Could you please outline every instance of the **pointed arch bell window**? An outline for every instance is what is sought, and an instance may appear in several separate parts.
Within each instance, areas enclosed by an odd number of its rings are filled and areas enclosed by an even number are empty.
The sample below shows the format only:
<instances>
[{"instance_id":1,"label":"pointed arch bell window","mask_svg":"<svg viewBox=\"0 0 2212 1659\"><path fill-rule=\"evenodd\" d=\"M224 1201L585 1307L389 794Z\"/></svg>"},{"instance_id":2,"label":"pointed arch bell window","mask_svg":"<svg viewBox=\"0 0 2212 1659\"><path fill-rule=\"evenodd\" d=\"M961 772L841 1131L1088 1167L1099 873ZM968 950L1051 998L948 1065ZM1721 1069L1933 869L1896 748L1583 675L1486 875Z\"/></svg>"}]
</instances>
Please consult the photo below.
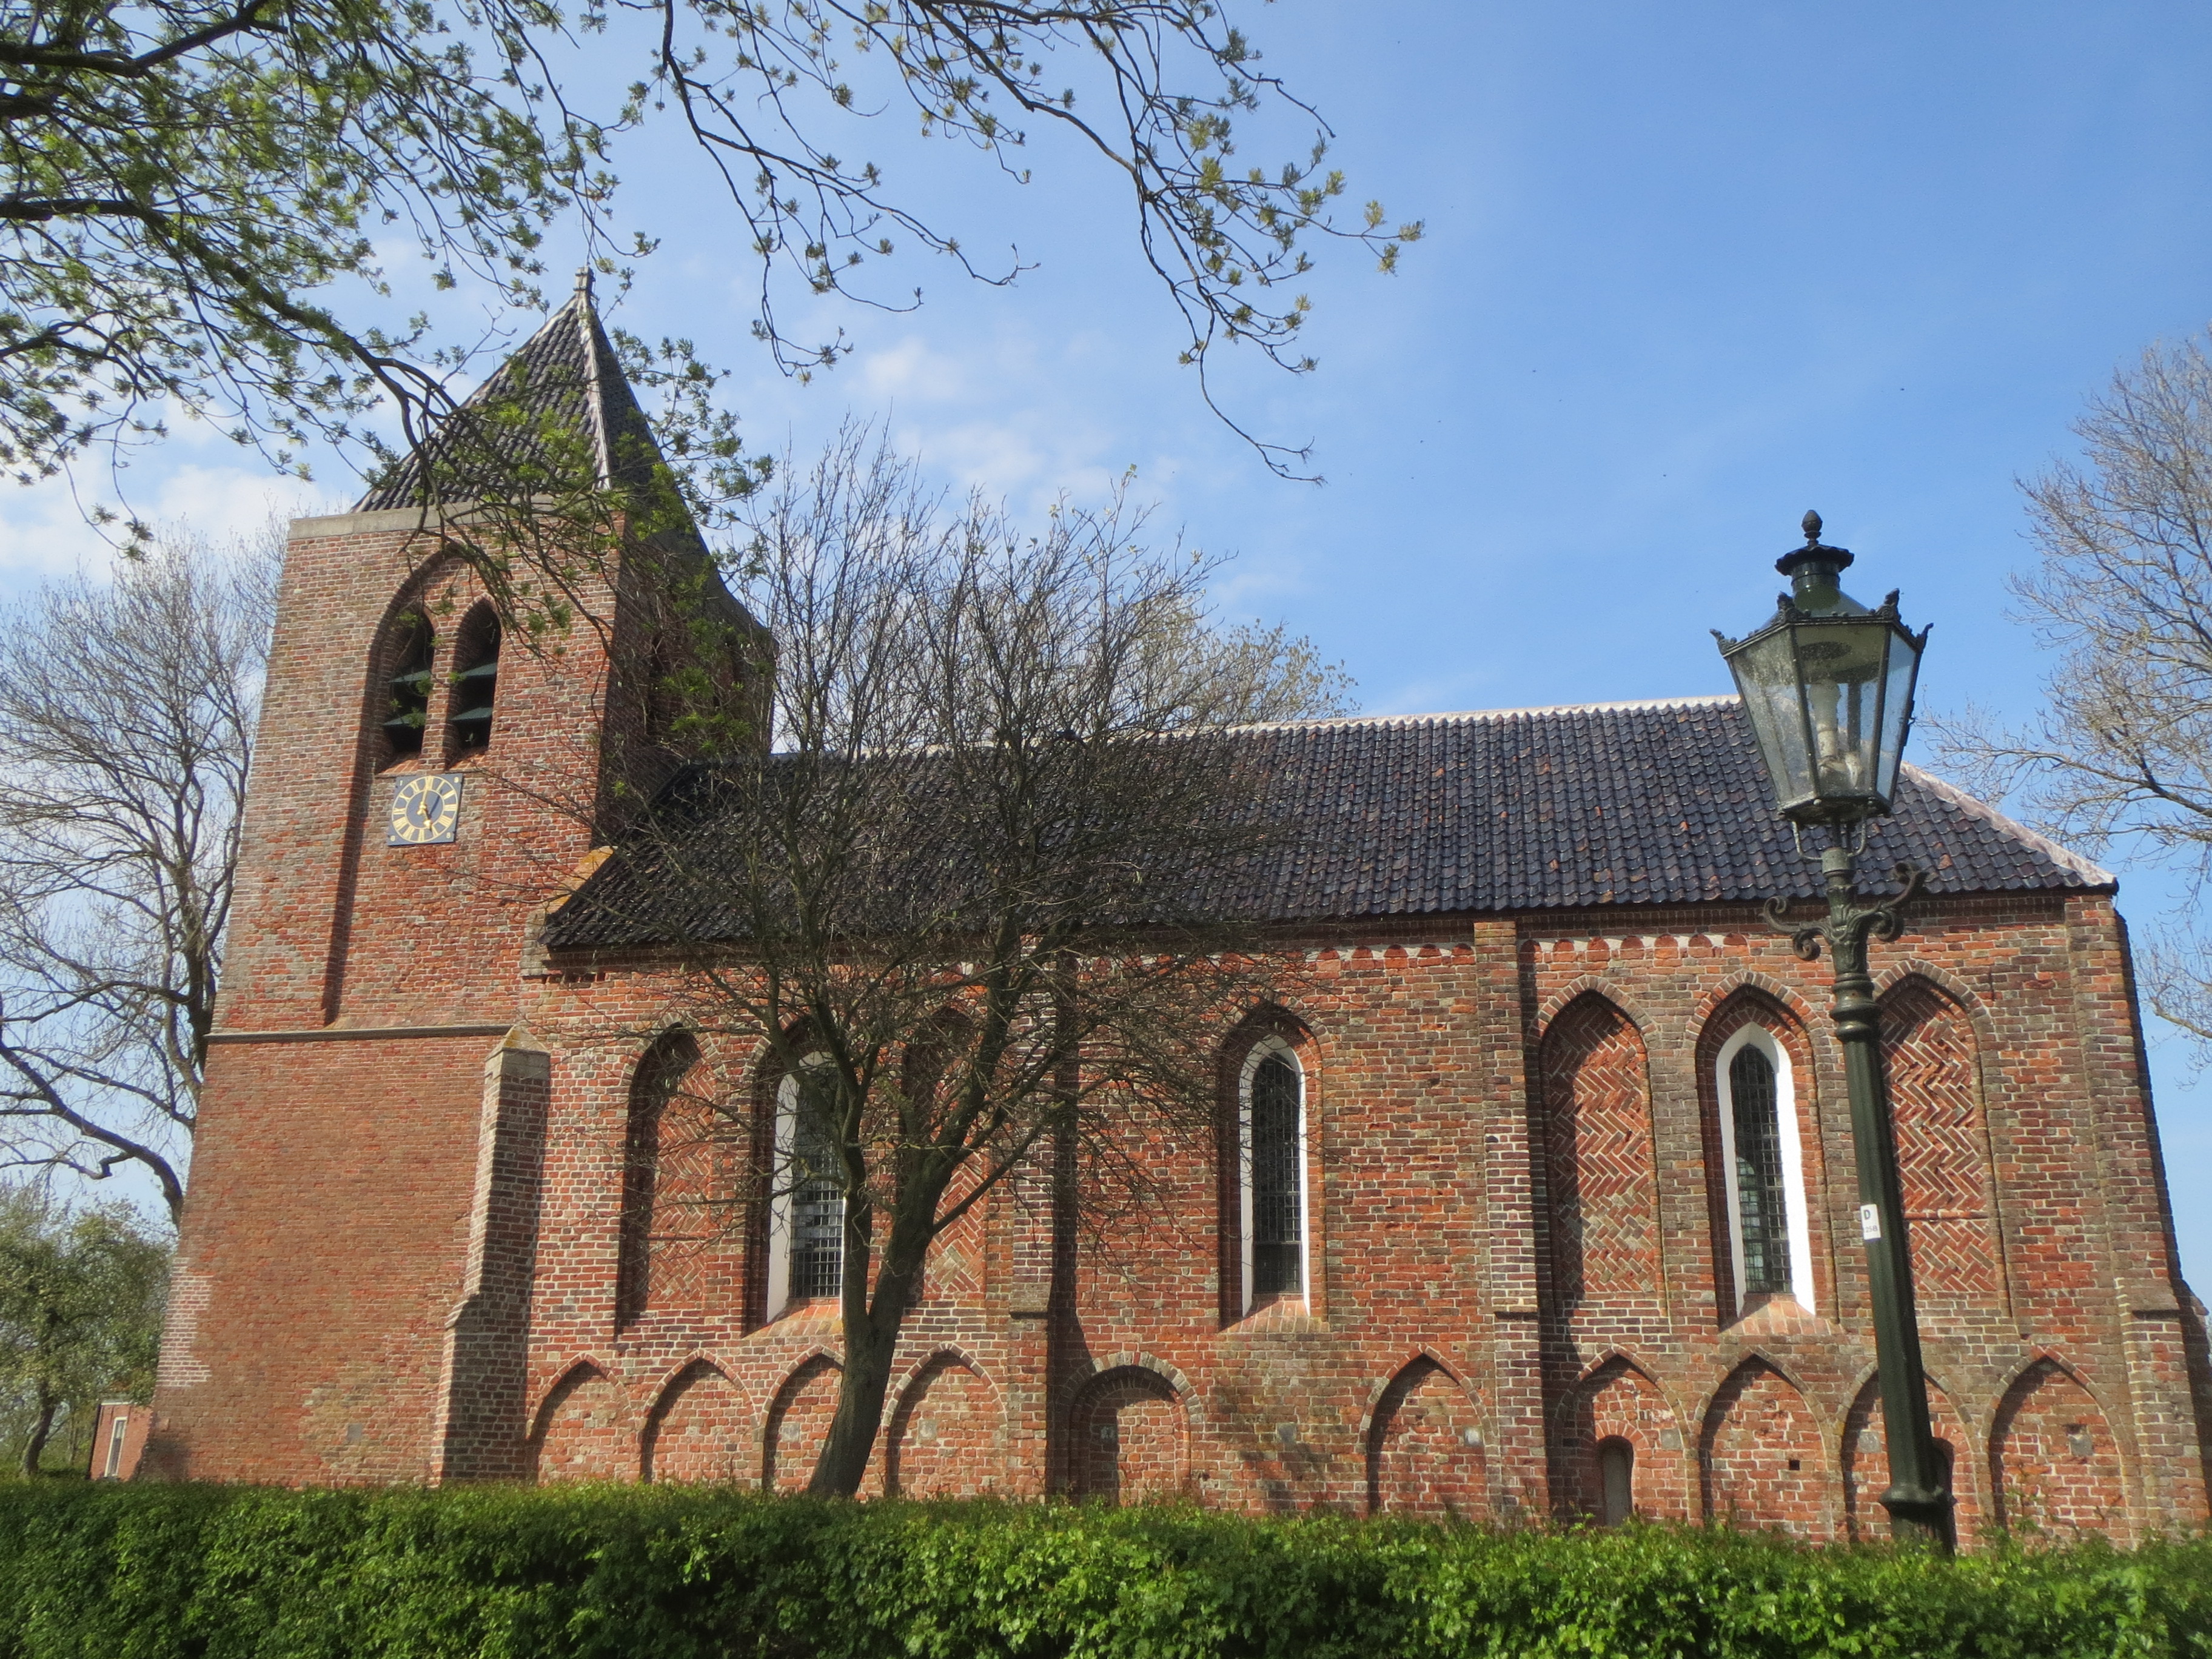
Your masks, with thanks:
<instances>
[{"instance_id":1,"label":"pointed arch bell window","mask_svg":"<svg viewBox=\"0 0 2212 1659\"><path fill-rule=\"evenodd\" d=\"M386 659L390 672L386 690L386 706L381 726L390 757L396 760L421 752L428 712L435 637L428 619L418 611L409 611L396 619L392 645Z\"/></svg>"},{"instance_id":2,"label":"pointed arch bell window","mask_svg":"<svg viewBox=\"0 0 2212 1659\"><path fill-rule=\"evenodd\" d=\"M453 681L448 718L451 747L456 755L483 750L490 745L498 682L501 634L497 616L487 603L474 609L462 623L456 645Z\"/></svg>"}]
</instances>

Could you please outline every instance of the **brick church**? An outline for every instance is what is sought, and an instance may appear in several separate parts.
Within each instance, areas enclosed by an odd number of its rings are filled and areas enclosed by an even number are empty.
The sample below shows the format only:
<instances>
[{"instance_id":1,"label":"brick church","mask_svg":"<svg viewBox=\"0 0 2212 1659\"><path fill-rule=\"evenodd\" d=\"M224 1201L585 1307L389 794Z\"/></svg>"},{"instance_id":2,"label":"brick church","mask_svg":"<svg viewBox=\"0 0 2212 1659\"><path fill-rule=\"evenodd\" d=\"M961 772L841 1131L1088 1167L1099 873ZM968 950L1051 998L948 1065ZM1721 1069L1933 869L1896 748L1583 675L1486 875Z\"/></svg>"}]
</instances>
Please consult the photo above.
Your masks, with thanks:
<instances>
[{"instance_id":1,"label":"brick church","mask_svg":"<svg viewBox=\"0 0 2212 1659\"><path fill-rule=\"evenodd\" d=\"M1735 700L1707 697L1492 713L1327 720L1243 730L1294 793L1303 851L1240 901L1308 969L1295 1006L1259 1007L1224 1039L1222 1137L1174 1154L1150 1249L1097 1253L1036 1207L994 1202L940 1242L903 1340L866 1492L1192 1498L1234 1507L1516 1516L1723 1518L1825 1540L1886 1529L1875 1498L1887 1484L1844 1088L1826 980L1757 914L1769 894L1812 900L1819 874L1777 818ZM666 781L649 732L650 562L604 570L592 614L555 653L509 652L471 568L441 545L405 477L345 514L291 526L233 927L143 1476L296 1483L600 1479L803 1486L836 1399L841 1331L804 1193L757 1225L690 1240L640 1219L698 1174L671 1103L712 1079L777 1111L747 1043L690 1034L671 1007L668 939L591 900L621 873L620 803ZM1935 1422L1965 1539L1995 1523L2140 1537L2205 1523L2211 1402L2202 1310L2181 1280L2114 878L1933 777L1909 769L1872 852L1932 872L1900 940L1874 949ZM507 366L613 470L645 428L584 289Z\"/></svg>"}]
</instances>

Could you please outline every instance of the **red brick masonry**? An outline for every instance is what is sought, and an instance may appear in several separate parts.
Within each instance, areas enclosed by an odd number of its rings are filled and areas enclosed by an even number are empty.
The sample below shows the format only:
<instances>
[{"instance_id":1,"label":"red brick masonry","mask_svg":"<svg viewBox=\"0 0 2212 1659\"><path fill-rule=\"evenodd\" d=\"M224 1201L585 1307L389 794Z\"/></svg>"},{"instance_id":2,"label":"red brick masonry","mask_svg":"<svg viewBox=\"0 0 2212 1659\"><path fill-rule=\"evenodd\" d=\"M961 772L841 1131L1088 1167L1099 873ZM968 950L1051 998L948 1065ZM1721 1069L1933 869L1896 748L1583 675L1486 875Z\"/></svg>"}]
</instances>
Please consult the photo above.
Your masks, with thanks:
<instances>
[{"instance_id":1,"label":"red brick masonry","mask_svg":"<svg viewBox=\"0 0 2212 1659\"><path fill-rule=\"evenodd\" d=\"M1886 1474L1841 1064L1826 1014L1826 975L1737 903L1440 915L1285 927L1280 947L1310 958L1297 1006L1259 1011L1230 1047L1268 1030L1290 1042L1305 1078L1307 1293L1243 1311L1234 1190L1216 1145L1146 1143L1167 1194L1158 1213L1080 1248L1044 1208L1006 1193L938 1252L892 1387L871 1491L1192 1494L1239 1508L1579 1515L1604 1509L1601 1454L1627 1462L1635 1510L1843 1537L1879 1524ZM616 1478L802 1485L836 1398L836 1321L812 1304L766 1318L764 1243L742 1229L635 1228L623 1279L626 1146L658 1136L664 1182L699 1182L685 1112L639 1071L678 1017L674 977L647 957L549 962L531 945L532 916L653 774L624 665L647 649L637 607L555 658L503 660L491 755L466 760L460 836L449 847L387 848L381 825L395 770L446 767L441 701L420 761L387 764L377 729L386 644L403 602L432 615L443 665L474 592L459 565L422 555L399 512L295 526L247 828L246 868L145 1469L175 1478L314 1482ZM2106 888L1923 900L1899 943L1875 947L1936 1431L1952 1456L1963 1532L1997 1522L2133 1539L2206 1522L2208 1387L2202 1314L2179 1280L2123 930ZM1739 1294L1721 1144L1720 1054L1747 1024L1776 1055L1800 1201L1791 1296ZM764 1099L746 1043L700 1050L678 1097Z\"/></svg>"}]
</instances>

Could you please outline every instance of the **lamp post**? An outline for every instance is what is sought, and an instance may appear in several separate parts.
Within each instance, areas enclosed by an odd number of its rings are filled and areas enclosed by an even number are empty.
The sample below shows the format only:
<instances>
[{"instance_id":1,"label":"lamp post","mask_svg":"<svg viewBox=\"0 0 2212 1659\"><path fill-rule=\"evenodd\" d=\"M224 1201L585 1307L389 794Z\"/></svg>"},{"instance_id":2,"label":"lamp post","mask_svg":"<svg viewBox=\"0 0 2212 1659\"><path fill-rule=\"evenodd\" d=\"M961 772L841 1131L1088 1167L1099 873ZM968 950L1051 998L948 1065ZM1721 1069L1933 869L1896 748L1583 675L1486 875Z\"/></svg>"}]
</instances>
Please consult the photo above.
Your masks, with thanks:
<instances>
[{"instance_id":1,"label":"lamp post","mask_svg":"<svg viewBox=\"0 0 2212 1659\"><path fill-rule=\"evenodd\" d=\"M1838 580L1854 556L1820 543L1821 520L1808 511L1802 523L1807 542L1777 562L1792 584L1770 622L1741 641L1714 632L1735 680L1775 793L1776 806L1802 842L1804 829L1826 830L1830 842L1820 854L1828 911L1825 920L1796 926L1784 920L1788 901L1771 897L1764 907L1770 924L1790 934L1799 956L1814 961L1825 939L1834 964L1832 1016L1844 1056L1860 1197L1859 1218L1871 1289L1890 1486L1881 1496L1896 1539L1952 1547L1952 1501L1936 1460L1926 1401L1909 1247L1867 950L1869 939L1894 939L1901 929L1900 907L1919 889L1923 873L1898 865L1903 892L1881 903L1860 902L1853 880L1870 819L1890 812L1926 630L1914 635L1899 619L1896 592L1872 611L1842 593Z\"/></svg>"}]
</instances>

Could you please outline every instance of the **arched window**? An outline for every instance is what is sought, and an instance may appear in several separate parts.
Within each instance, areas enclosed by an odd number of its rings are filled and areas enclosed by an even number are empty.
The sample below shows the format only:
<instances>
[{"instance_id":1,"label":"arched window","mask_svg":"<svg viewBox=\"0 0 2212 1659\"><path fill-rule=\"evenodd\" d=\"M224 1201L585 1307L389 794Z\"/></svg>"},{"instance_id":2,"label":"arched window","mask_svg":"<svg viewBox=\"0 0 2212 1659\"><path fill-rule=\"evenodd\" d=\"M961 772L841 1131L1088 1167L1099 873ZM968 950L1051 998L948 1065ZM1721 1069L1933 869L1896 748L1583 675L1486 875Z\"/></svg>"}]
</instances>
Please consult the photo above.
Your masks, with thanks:
<instances>
[{"instance_id":1,"label":"arched window","mask_svg":"<svg viewBox=\"0 0 2212 1659\"><path fill-rule=\"evenodd\" d=\"M408 611L395 619L385 660L389 665L385 717L380 720L389 760L395 760L420 754L427 720L435 636L426 617L418 611Z\"/></svg>"},{"instance_id":2,"label":"arched window","mask_svg":"<svg viewBox=\"0 0 2212 1659\"><path fill-rule=\"evenodd\" d=\"M454 755L482 750L489 745L496 695L501 635L496 614L488 604L477 606L463 621L457 638L454 675L448 714L449 742Z\"/></svg>"},{"instance_id":3,"label":"arched window","mask_svg":"<svg viewBox=\"0 0 2212 1659\"><path fill-rule=\"evenodd\" d=\"M839 1296L842 1282L845 1206L839 1171L839 1157L828 1091L808 1079L820 1074L823 1062L811 1058L800 1072L783 1078L777 1092L775 1193L770 1206L769 1317L773 1318L797 1303Z\"/></svg>"},{"instance_id":4,"label":"arched window","mask_svg":"<svg viewBox=\"0 0 2212 1659\"><path fill-rule=\"evenodd\" d=\"M1633 1516L1633 1445L1626 1439L1614 1435L1600 1441L1596 1450L1600 1478L1600 1518L1603 1526L1620 1526Z\"/></svg>"},{"instance_id":5,"label":"arched window","mask_svg":"<svg viewBox=\"0 0 2212 1659\"><path fill-rule=\"evenodd\" d=\"M1721 1138L1733 1267L1740 1313L1775 1296L1790 1296L1810 1311L1814 1305L1799 1114L1787 1053L1766 1029L1752 1024L1741 1029L1722 1047L1717 1061Z\"/></svg>"},{"instance_id":6,"label":"arched window","mask_svg":"<svg viewBox=\"0 0 2212 1659\"><path fill-rule=\"evenodd\" d=\"M1305 1113L1302 1070L1292 1050L1278 1038L1258 1043L1244 1064L1240 1091L1239 1128L1245 1310L1267 1300L1304 1296L1306 1290Z\"/></svg>"}]
</instances>

